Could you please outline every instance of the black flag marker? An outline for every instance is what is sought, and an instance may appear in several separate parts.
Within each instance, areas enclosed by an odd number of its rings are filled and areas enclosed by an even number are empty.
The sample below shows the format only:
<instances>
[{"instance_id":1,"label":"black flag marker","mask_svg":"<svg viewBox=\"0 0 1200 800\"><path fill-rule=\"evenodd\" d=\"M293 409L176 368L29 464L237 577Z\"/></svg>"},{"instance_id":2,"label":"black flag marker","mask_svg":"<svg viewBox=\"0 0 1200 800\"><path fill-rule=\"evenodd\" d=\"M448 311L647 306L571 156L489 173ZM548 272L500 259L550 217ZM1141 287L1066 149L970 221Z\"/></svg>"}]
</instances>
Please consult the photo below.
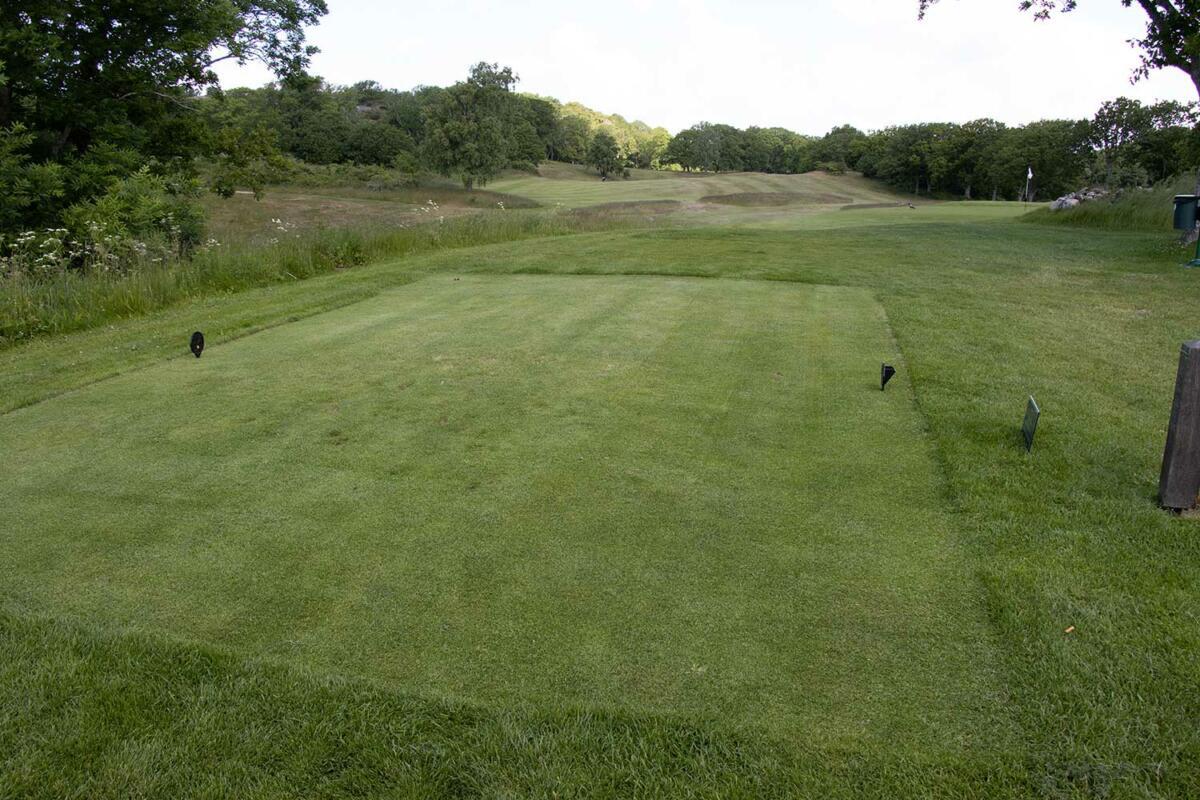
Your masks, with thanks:
<instances>
[{"instance_id":1,"label":"black flag marker","mask_svg":"<svg viewBox=\"0 0 1200 800\"><path fill-rule=\"evenodd\" d=\"M196 358L200 358L204 348L204 337L201 331L196 331L191 335L190 345L190 349Z\"/></svg>"},{"instance_id":2,"label":"black flag marker","mask_svg":"<svg viewBox=\"0 0 1200 800\"><path fill-rule=\"evenodd\" d=\"M885 389L887 384L894 375L895 375L896 371L894 367L885 363L881 365L881 391Z\"/></svg>"},{"instance_id":3,"label":"black flag marker","mask_svg":"<svg viewBox=\"0 0 1200 800\"><path fill-rule=\"evenodd\" d=\"M1030 395L1027 402L1027 406L1024 419L1022 426L1022 433L1027 452L1031 451L1040 418L1040 409L1034 397Z\"/></svg>"}]
</instances>

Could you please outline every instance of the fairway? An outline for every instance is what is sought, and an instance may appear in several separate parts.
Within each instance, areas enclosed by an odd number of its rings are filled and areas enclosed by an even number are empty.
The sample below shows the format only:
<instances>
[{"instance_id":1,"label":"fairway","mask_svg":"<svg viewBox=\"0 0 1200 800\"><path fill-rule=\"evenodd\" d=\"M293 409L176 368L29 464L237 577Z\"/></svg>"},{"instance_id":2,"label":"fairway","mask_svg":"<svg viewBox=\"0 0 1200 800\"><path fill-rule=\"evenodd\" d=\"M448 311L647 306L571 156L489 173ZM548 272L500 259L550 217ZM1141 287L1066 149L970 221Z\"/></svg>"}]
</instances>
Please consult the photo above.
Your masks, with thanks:
<instances>
[{"instance_id":1,"label":"fairway","mask_svg":"<svg viewBox=\"0 0 1200 800\"><path fill-rule=\"evenodd\" d=\"M484 704L658 712L835 746L872 742L929 753L962 748L995 697L989 640L973 580L958 551L942 484L886 316L868 290L770 282L651 277L433 275L356 304L210 347L202 359L174 358L0 416L0 576L11 608L171 633L261 656L372 679L425 695ZM877 386L879 362L887 359L902 369L885 394Z\"/></svg>"},{"instance_id":2,"label":"fairway","mask_svg":"<svg viewBox=\"0 0 1200 800\"><path fill-rule=\"evenodd\" d=\"M661 201L674 201L725 212L740 206L759 207L757 200L786 201L791 207L838 206L860 203L895 203L900 197L878 184L855 175L832 175L818 171L795 175L775 175L759 173L690 173L631 170L632 179L611 178L604 182L591 170L574 165L548 164L541 167L539 175L513 174L490 183L488 189L526 197L548 206L583 207L596 204Z\"/></svg>"}]
</instances>

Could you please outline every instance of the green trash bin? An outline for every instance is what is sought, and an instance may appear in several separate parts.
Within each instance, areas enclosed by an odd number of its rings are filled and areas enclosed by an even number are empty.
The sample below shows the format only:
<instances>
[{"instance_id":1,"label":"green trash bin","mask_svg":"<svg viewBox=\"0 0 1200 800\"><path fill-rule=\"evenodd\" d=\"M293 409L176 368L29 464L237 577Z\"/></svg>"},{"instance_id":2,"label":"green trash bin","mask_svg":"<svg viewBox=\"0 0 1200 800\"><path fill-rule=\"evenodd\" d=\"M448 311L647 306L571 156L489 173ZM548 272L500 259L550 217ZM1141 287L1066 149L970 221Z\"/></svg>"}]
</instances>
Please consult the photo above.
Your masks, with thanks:
<instances>
[{"instance_id":1,"label":"green trash bin","mask_svg":"<svg viewBox=\"0 0 1200 800\"><path fill-rule=\"evenodd\" d=\"M1190 230L1194 228L1198 220L1197 211L1198 198L1194 195L1176 195L1174 199L1174 228L1178 230Z\"/></svg>"},{"instance_id":2,"label":"green trash bin","mask_svg":"<svg viewBox=\"0 0 1200 800\"><path fill-rule=\"evenodd\" d=\"M1186 231L1192 231L1200 220L1200 209L1198 205L1199 198L1195 195L1177 195L1174 199L1174 229ZM1196 268L1200 266L1200 240L1198 240L1195 258L1185 266Z\"/></svg>"}]
</instances>

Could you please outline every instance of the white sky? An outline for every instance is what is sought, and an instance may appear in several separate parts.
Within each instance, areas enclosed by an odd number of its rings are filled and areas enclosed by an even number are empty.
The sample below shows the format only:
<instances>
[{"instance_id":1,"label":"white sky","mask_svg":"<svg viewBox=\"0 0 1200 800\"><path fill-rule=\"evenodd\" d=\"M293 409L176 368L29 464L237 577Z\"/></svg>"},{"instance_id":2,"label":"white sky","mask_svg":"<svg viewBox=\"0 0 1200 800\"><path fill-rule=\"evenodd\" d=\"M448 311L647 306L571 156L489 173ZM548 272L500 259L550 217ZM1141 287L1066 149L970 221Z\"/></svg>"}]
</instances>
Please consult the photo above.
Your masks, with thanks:
<instances>
[{"instance_id":1,"label":"white sky","mask_svg":"<svg viewBox=\"0 0 1200 800\"><path fill-rule=\"evenodd\" d=\"M1148 101L1160 99L1196 100L1195 90L1183 72L1167 69L1132 87L1128 80L1138 57L1126 41L1144 30L1144 12L1122 7L1119 0L1082 0L1078 11L1042 23L1016 11L1017 0L942 0L922 23L916 20L916 0L610 0L581 6L559 0L432 0L422 3L391 0L328 0L330 12L308 36L321 49L310 70L339 85L371 78L390 88L450 84L465 77L470 64L483 60L510 66L522 77L518 90L580 102L598 110L667 127L672 133L702 120L739 126L780 126L817 135L842 122L868 129L920 121L964 121L988 115L1014 125L1048 117L1089 118L1103 100L1124 95ZM271 77L263 68L223 64L219 71L224 87L261 85Z\"/></svg>"}]
</instances>

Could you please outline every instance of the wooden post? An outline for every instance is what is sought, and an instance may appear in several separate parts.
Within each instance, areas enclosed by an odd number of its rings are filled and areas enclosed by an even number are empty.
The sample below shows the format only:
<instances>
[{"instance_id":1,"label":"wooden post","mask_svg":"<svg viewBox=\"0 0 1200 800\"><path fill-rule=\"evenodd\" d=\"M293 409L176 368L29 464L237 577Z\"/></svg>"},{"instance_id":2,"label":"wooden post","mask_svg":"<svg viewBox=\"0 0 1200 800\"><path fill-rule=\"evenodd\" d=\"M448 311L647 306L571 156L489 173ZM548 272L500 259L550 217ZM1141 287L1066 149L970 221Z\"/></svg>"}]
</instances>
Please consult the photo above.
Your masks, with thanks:
<instances>
[{"instance_id":1,"label":"wooden post","mask_svg":"<svg viewBox=\"0 0 1200 800\"><path fill-rule=\"evenodd\" d=\"M1197 498L1200 493L1200 340L1182 344L1173 404L1160 478L1159 499L1162 507L1179 510L1191 509L1197 505Z\"/></svg>"}]
</instances>

